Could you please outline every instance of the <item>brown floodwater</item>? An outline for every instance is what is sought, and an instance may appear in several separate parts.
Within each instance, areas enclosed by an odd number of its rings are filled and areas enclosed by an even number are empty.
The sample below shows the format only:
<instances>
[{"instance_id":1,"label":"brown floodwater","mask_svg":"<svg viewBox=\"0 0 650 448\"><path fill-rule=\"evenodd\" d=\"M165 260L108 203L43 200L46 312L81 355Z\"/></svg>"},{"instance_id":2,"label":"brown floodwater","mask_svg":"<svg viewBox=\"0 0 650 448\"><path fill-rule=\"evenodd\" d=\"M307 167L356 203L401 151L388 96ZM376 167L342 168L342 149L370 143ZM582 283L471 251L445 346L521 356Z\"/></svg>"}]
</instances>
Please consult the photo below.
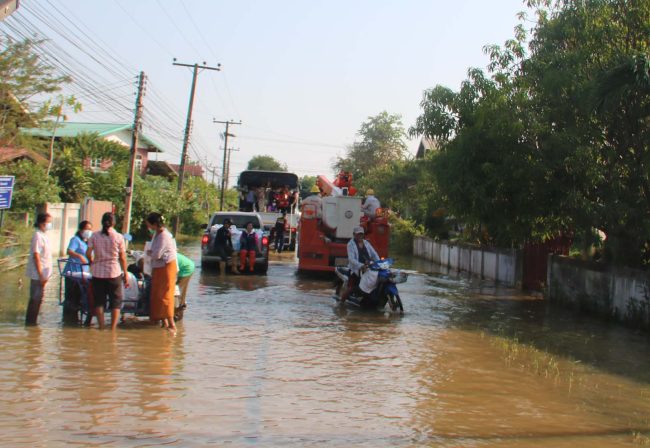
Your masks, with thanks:
<instances>
[{"instance_id":1,"label":"brown floodwater","mask_svg":"<svg viewBox=\"0 0 650 448\"><path fill-rule=\"evenodd\" d=\"M27 292L17 284L23 272L1 273L0 314L0 445L37 447L76 446L284 446L597 447L650 445L650 363L648 335L550 306L540 298L441 271L425 262L405 258L399 262L412 273L407 283L399 286L406 312L404 316L343 310L333 306L331 281L297 277L295 261L288 254L272 262L267 277L224 277L197 269L191 284L188 310L175 338L160 329L131 323L115 332L61 326L57 281L50 283L38 328L25 328L22 324ZM183 250L197 260L200 249L193 244Z\"/></svg>"}]
</instances>

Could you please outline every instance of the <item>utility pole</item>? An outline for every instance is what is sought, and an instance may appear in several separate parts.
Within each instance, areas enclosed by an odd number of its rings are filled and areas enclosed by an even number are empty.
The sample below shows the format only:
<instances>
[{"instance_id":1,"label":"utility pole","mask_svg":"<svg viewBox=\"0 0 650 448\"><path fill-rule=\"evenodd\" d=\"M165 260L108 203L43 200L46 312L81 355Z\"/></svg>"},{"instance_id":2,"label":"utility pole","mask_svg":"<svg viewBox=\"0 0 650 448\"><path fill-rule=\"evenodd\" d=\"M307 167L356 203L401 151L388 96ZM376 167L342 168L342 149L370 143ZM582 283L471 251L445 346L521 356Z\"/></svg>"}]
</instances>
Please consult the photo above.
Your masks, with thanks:
<instances>
[{"instance_id":1,"label":"utility pole","mask_svg":"<svg viewBox=\"0 0 650 448\"><path fill-rule=\"evenodd\" d=\"M126 234L130 233L131 215L132 202L135 174L135 167L136 163L139 133L141 125L143 106L142 100L144 95L146 78L144 72L141 71L138 78L138 89L136 99L135 115L134 120L132 134L132 140L130 150L129 170L127 179L126 188L124 219L122 229L122 233Z\"/></svg>"},{"instance_id":2,"label":"utility pole","mask_svg":"<svg viewBox=\"0 0 650 448\"><path fill-rule=\"evenodd\" d=\"M222 177L220 197L220 211L223 211L224 203L224 195L227 181L226 174L227 167L226 166L228 158L228 136L235 136L229 133L229 125L242 125L241 119L239 122L234 122L233 120L225 121L219 121L214 118L212 123L225 124L224 145L224 152L222 170Z\"/></svg>"},{"instance_id":3,"label":"utility pole","mask_svg":"<svg viewBox=\"0 0 650 448\"><path fill-rule=\"evenodd\" d=\"M215 180L217 168L216 166L209 164L207 166L207 172L211 174L211 179L210 183L213 185L215 184Z\"/></svg>"},{"instance_id":4,"label":"utility pole","mask_svg":"<svg viewBox=\"0 0 650 448\"><path fill-rule=\"evenodd\" d=\"M217 67L211 67L207 66L205 60L202 65L197 64L199 63L191 64L177 63L175 57L172 65L193 68L193 75L186 123L183 142L181 158L179 171L178 188L177 190L180 196L182 192L184 180L185 168L187 160L187 151L189 144L192 120L192 116L193 106L196 88L197 77L199 69L219 71L221 70L221 64L217 64ZM174 235L178 233L180 225L180 217L177 215L174 226Z\"/></svg>"}]
</instances>

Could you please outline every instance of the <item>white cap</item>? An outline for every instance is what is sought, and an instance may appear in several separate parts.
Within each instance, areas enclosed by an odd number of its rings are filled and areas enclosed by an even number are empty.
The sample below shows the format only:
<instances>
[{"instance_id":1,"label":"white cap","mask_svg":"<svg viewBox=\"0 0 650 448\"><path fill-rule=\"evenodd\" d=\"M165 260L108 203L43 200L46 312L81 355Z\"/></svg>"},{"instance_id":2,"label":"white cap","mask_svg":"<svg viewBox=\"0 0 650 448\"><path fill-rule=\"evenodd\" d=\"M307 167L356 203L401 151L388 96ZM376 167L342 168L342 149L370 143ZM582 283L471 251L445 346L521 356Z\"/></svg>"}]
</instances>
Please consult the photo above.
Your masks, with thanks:
<instances>
[{"instance_id":1,"label":"white cap","mask_svg":"<svg viewBox=\"0 0 650 448\"><path fill-rule=\"evenodd\" d=\"M354 226L353 233L355 235L361 233L361 234L365 234L363 227L359 226L355 227Z\"/></svg>"}]
</instances>

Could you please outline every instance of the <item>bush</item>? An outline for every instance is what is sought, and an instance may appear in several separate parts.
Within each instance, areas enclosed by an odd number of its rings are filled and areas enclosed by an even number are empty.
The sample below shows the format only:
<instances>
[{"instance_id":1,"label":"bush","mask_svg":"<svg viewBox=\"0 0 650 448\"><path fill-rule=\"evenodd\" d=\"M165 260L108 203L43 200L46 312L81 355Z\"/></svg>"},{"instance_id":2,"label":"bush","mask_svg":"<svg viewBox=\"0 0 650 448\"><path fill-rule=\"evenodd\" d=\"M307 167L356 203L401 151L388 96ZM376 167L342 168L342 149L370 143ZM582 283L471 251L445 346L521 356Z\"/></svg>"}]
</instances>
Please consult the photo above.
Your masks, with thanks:
<instances>
[{"instance_id":1,"label":"bush","mask_svg":"<svg viewBox=\"0 0 650 448\"><path fill-rule=\"evenodd\" d=\"M399 253L412 253L414 236L419 236L424 234L424 229L421 225L417 225L414 221L402 218L395 215L391 215L389 220L391 224L390 250Z\"/></svg>"}]
</instances>

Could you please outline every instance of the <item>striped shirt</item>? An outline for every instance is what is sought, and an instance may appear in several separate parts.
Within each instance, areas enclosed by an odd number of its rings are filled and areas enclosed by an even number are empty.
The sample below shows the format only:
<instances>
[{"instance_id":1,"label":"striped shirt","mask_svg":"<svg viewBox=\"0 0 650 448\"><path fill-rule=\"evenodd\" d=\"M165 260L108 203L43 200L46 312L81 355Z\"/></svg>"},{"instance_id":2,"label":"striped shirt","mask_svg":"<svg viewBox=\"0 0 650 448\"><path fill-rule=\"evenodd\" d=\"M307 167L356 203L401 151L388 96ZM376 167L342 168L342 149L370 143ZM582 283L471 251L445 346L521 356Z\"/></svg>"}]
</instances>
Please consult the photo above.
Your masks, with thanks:
<instances>
[{"instance_id":1,"label":"striped shirt","mask_svg":"<svg viewBox=\"0 0 650 448\"><path fill-rule=\"evenodd\" d=\"M122 273L119 261L119 256L121 252L125 251L125 243L122 235L117 232L112 228L109 228L107 236L102 231L94 232L88 242L88 248L93 251L93 261L91 265L91 270L93 277L107 279L118 278Z\"/></svg>"}]
</instances>

